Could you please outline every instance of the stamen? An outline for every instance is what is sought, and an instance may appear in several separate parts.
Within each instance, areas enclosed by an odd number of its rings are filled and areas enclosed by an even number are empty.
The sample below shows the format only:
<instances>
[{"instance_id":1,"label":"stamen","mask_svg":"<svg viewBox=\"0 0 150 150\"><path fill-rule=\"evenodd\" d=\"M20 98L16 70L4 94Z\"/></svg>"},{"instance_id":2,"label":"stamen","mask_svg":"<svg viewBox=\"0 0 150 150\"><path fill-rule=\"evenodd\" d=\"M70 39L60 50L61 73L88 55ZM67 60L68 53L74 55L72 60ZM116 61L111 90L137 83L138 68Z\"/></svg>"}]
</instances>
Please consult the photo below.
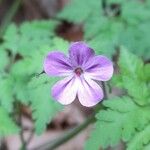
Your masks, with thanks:
<instances>
[{"instance_id":1,"label":"stamen","mask_svg":"<svg viewBox=\"0 0 150 150\"><path fill-rule=\"evenodd\" d=\"M74 71L77 76L80 76L83 72L84 71L80 68L76 68Z\"/></svg>"}]
</instances>

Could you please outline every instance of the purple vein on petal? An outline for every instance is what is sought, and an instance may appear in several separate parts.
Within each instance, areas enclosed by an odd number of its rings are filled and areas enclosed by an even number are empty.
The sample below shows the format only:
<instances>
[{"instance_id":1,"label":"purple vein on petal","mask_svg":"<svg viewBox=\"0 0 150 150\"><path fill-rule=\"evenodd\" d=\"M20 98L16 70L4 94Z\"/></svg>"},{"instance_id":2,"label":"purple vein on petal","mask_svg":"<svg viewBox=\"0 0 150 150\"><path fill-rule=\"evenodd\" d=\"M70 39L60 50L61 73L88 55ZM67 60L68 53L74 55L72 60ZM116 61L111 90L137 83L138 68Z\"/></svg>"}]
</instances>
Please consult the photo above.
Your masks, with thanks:
<instances>
[{"instance_id":1,"label":"purple vein on petal","mask_svg":"<svg viewBox=\"0 0 150 150\"><path fill-rule=\"evenodd\" d=\"M70 61L68 57L63 54L64 53L59 52L55 51L57 52L50 52L45 59L44 64L44 70L48 75L57 76L65 76L72 72L72 69Z\"/></svg>"},{"instance_id":2,"label":"purple vein on petal","mask_svg":"<svg viewBox=\"0 0 150 150\"><path fill-rule=\"evenodd\" d=\"M66 105L71 103L75 99L77 92L77 86L75 81L75 77L74 76L71 76L67 77L59 81L53 86L52 91L52 96L58 101L62 104Z\"/></svg>"},{"instance_id":3,"label":"purple vein on petal","mask_svg":"<svg viewBox=\"0 0 150 150\"><path fill-rule=\"evenodd\" d=\"M69 57L72 62L73 65L76 66L81 66L85 63L92 57L94 56L94 52L92 48L91 50L90 46L89 48L88 45L83 42L76 42L72 44L69 49Z\"/></svg>"}]
</instances>

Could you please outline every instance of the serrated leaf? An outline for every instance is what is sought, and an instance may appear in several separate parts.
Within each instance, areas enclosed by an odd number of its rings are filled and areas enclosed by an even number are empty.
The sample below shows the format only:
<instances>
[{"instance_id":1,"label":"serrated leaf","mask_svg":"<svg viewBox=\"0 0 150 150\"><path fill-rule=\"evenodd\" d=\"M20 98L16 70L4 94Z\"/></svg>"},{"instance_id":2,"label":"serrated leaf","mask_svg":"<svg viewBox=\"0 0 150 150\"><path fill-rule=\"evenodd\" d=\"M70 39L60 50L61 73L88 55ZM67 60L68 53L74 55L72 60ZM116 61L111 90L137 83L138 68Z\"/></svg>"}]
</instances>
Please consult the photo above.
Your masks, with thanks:
<instances>
[{"instance_id":1,"label":"serrated leaf","mask_svg":"<svg viewBox=\"0 0 150 150\"><path fill-rule=\"evenodd\" d=\"M8 78L4 77L0 77L0 102L1 106L7 110L9 112L11 112L13 109L13 101L14 103L13 90L14 82L12 77L10 76L6 77Z\"/></svg>"},{"instance_id":2,"label":"serrated leaf","mask_svg":"<svg viewBox=\"0 0 150 150\"><path fill-rule=\"evenodd\" d=\"M61 51L66 54L68 53L68 50L69 42L57 37L54 37L52 40L52 44L50 48L48 48L52 51L56 51L54 50Z\"/></svg>"},{"instance_id":3,"label":"serrated leaf","mask_svg":"<svg viewBox=\"0 0 150 150\"><path fill-rule=\"evenodd\" d=\"M149 107L140 107L133 102L129 97L124 97L122 98L115 98L105 101L104 101L103 105L107 107L107 110L103 110L99 112L96 116L97 120L96 123L95 128L91 136L88 140L85 146L85 150L92 150L90 149L98 150L100 147L105 148L109 146L113 146L112 147L116 145L122 140L126 142L130 141L132 138L137 132L137 131L142 130L145 126L145 125L149 123L150 119L149 115L150 111Z\"/></svg>"},{"instance_id":4,"label":"serrated leaf","mask_svg":"<svg viewBox=\"0 0 150 150\"><path fill-rule=\"evenodd\" d=\"M148 82L150 81L150 64L146 64L145 66L144 64L143 70L141 72L140 77L141 75L141 80Z\"/></svg>"},{"instance_id":5,"label":"serrated leaf","mask_svg":"<svg viewBox=\"0 0 150 150\"><path fill-rule=\"evenodd\" d=\"M134 53L138 55L139 56L140 56L146 60L148 60L150 58L150 54L149 50L150 46L149 41L148 41L150 33L148 29L149 29L150 23L150 22L146 21L148 22L144 22L137 25L127 26L129 27L125 28L122 34L124 35L120 37L120 41L122 45L124 45Z\"/></svg>"},{"instance_id":6,"label":"serrated leaf","mask_svg":"<svg viewBox=\"0 0 150 150\"><path fill-rule=\"evenodd\" d=\"M19 36L17 28L18 27L14 24L10 24L12 25L9 25L5 33L3 38L5 42L6 41L8 42L3 44L5 48L9 49L10 50L14 53L18 52L17 51L18 45L17 47L19 40Z\"/></svg>"},{"instance_id":7,"label":"serrated leaf","mask_svg":"<svg viewBox=\"0 0 150 150\"><path fill-rule=\"evenodd\" d=\"M46 56L50 51L59 50L66 53L68 46L68 42L55 36L54 29L57 23L52 21L35 21L33 22L26 22L17 28L15 25L11 25L5 36L3 45L4 51L8 48L10 52L15 54L18 53L17 58L9 69L9 74L5 73L5 76L1 76L0 89L0 103L3 107L7 109L8 112L13 111L13 102L16 101L26 105L30 105L33 112L33 118L35 121L35 129L38 134L42 133L46 127L46 124L51 121L52 117L61 109L60 105L54 101L50 94L51 87L57 80L49 78L49 83L46 75L42 75L38 77L35 76L43 71L43 61ZM18 37L19 35L19 39L10 37L11 35ZM13 47L11 43L15 44L15 48Z\"/></svg>"},{"instance_id":8,"label":"serrated leaf","mask_svg":"<svg viewBox=\"0 0 150 150\"><path fill-rule=\"evenodd\" d=\"M34 21L32 22L27 22L23 23L20 27L16 27L14 24L10 25L7 31L6 30L6 35L4 35L4 42L3 44L6 49L8 49L14 53L18 53L23 56L30 56L35 54L33 53L35 53L45 45L50 46L51 44L51 40L50 40L55 34L54 32L56 25L59 23L55 21Z\"/></svg>"},{"instance_id":9,"label":"serrated leaf","mask_svg":"<svg viewBox=\"0 0 150 150\"><path fill-rule=\"evenodd\" d=\"M131 53L126 49L123 47L122 46L121 50L118 64L119 64L120 69L123 75L132 76L133 78L137 78L138 74L138 72L140 72L142 70L143 64L142 60L140 59L135 55Z\"/></svg>"},{"instance_id":10,"label":"serrated leaf","mask_svg":"<svg viewBox=\"0 0 150 150\"><path fill-rule=\"evenodd\" d=\"M61 105L54 101L50 94L51 92L50 93L51 88L53 85L57 80L55 79L48 79L44 74L43 76L38 78L34 78L29 84L29 92L28 90L29 96L29 101L31 102L31 106L33 113L33 118L35 121L35 129L37 134L40 134L45 130L46 126L61 108L62 108Z\"/></svg>"},{"instance_id":11,"label":"serrated leaf","mask_svg":"<svg viewBox=\"0 0 150 150\"><path fill-rule=\"evenodd\" d=\"M59 18L66 19L70 22L79 23L81 23L90 17L90 16L93 12L93 9L97 11L94 12L97 12L99 10L100 13L102 7L101 6L101 1L94 0L90 1L92 0L81 0L83 1L77 0L71 0L71 1L58 15Z\"/></svg>"},{"instance_id":12,"label":"serrated leaf","mask_svg":"<svg viewBox=\"0 0 150 150\"><path fill-rule=\"evenodd\" d=\"M59 23L56 21L51 20L49 21L44 20L40 21L36 21L28 22L23 23L20 27L20 33L22 36L30 38L32 41L32 37L34 40L34 38L38 38L43 39L41 38L49 37L53 35L54 35L54 30L56 26Z\"/></svg>"},{"instance_id":13,"label":"serrated leaf","mask_svg":"<svg viewBox=\"0 0 150 150\"><path fill-rule=\"evenodd\" d=\"M4 70L6 69L6 65L7 66L9 61L7 53L2 46L1 48L0 46L0 58L1 56L0 63L0 72L4 72Z\"/></svg>"},{"instance_id":14,"label":"serrated leaf","mask_svg":"<svg viewBox=\"0 0 150 150\"><path fill-rule=\"evenodd\" d=\"M85 24L85 29L84 27L85 35L85 39L92 39L88 41L90 42L89 43L94 50L95 50L97 54L102 54L107 56L111 58L114 53L115 55L116 48L119 43L119 36L121 33L122 29L122 25L117 19L112 19L112 20L105 17L100 17L102 18L97 17L97 23L95 20L95 24L93 23L94 21L90 21L86 23ZM92 17L91 20L93 19ZM113 21L115 20L115 22Z\"/></svg>"},{"instance_id":15,"label":"serrated leaf","mask_svg":"<svg viewBox=\"0 0 150 150\"><path fill-rule=\"evenodd\" d=\"M136 80L134 80L128 77L123 76L122 79L123 79L122 81L123 87L127 90L128 94L134 98L136 103L137 102L139 103L137 104L144 105L148 103L150 103L150 94L149 89L146 83Z\"/></svg>"},{"instance_id":16,"label":"serrated leaf","mask_svg":"<svg viewBox=\"0 0 150 150\"><path fill-rule=\"evenodd\" d=\"M121 87L126 90L127 90L127 94L134 98L135 102L136 102L140 105L145 105L150 103L150 99L149 86L149 80L146 79L150 77L149 76L147 72L146 74L148 68L143 64L142 60L135 55L131 53L124 48L123 47L120 53L119 61L118 63L120 71L120 75L116 76L113 80L113 83L117 84L115 85ZM146 77L146 78L144 77L145 75Z\"/></svg>"},{"instance_id":17,"label":"serrated leaf","mask_svg":"<svg viewBox=\"0 0 150 150\"><path fill-rule=\"evenodd\" d=\"M105 38L107 38L102 36L104 35L99 35L101 36L96 37L92 40L89 42L89 45L97 52L95 53L101 55L105 55L110 58L112 57L112 56L115 52L114 44L115 46L115 41L110 42L106 39ZM104 38L104 41L103 39Z\"/></svg>"},{"instance_id":18,"label":"serrated leaf","mask_svg":"<svg viewBox=\"0 0 150 150\"><path fill-rule=\"evenodd\" d=\"M5 109L4 110L1 106L0 108L0 137L1 137L13 134L18 133L19 129L9 116Z\"/></svg>"},{"instance_id":19,"label":"serrated leaf","mask_svg":"<svg viewBox=\"0 0 150 150\"><path fill-rule=\"evenodd\" d=\"M143 150L147 149L148 150L147 147L148 149L147 144L149 144L150 142L150 125L146 126L148 127L145 127L142 131L137 133L133 138L127 145L127 150Z\"/></svg>"},{"instance_id":20,"label":"serrated leaf","mask_svg":"<svg viewBox=\"0 0 150 150\"><path fill-rule=\"evenodd\" d=\"M132 23L134 24L140 21L148 20L150 19L150 15L149 11L150 12L146 4L147 3L145 3L141 1L129 1L123 4L125 5L122 5L122 14L123 18L125 18L127 22L132 24ZM136 6L136 10L134 9Z\"/></svg>"},{"instance_id":21,"label":"serrated leaf","mask_svg":"<svg viewBox=\"0 0 150 150\"><path fill-rule=\"evenodd\" d=\"M112 0L106 1L105 8L102 7L104 4L102 0L81 0L83 1L77 0L72 0L58 15L58 17L73 23L83 24L84 36L85 40L89 42L95 49L98 52L106 54L108 56L112 57L116 50L119 45L125 45L130 50L140 56L145 60L149 60L150 56L150 44L148 39L150 34L149 30L150 22L149 24L150 14L150 6L148 1L130 1ZM115 14L115 7L120 13ZM111 32L109 28L116 30ZM111 28L111 24L115 26ZM110 27L107 29L105 28Z\"/></svg>"}]
</instances>

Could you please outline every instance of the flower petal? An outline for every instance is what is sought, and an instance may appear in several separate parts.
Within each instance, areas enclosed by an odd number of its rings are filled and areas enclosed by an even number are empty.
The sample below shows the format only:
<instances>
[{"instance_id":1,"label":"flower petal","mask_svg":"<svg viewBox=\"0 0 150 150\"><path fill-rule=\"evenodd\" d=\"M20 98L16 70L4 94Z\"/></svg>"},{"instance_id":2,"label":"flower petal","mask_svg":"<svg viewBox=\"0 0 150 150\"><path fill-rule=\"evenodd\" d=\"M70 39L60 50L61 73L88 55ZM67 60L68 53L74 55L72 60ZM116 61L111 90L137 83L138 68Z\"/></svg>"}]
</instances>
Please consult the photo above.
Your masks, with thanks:
<instances>
[{"instance_id":1,"label":"flower petal","mask_svg":"<svg viewBox=\"0 0 150 150\"><path fill-rule=\"evenodd\" d=\"M91 78L96 80L105 81L109 80L112 77L113 73L113 65L111 61L111 59L110 61L107 57L103 56L96 56L94 57L88 61L88 63L86 65L85 70L85 74Z\"/></svg>"},{"instance_id":2,"label":"flower petal","mask_svg":"<svg viewBox=\"0 0 150 150\"><path fill-rule=\"evenodd\" d=\"M66 78L60 81L59 81L53 86L52 91L52 96L59 102L64 105L66 105L72 103L75 99L77 94L77 90L78 86L77 86L75 77L71 76L70 77L66 77Z\"/></svg>"},{"instance_id":3,"label":"flower petal","mask_svg":"<svg viewBox=\"0 0 150 150\"><path fill-rule=\"evenodd\" d=\"M69 75L72 71L71 62L70 64L69 58L66 57L63 53L55 51L56 52L50 52L45 59L44 64L44 70L48 75L55 76L65 76Z\"/></svg>"},{"instance_id":4,"label":"flower petal","mask_svg":"<svg viewBox=\"0 0 150 150\"><path fill-rule=\"evenodd\" d=\"M88 61L90 57L94 56L94 52L93 49L92 49L87 45L83 42L76 42L72 43L69 49L69 53L70 59L72 62L72 63L75 67L77 66L81 66Z\"/></svg>"},{"instance_id":5,"label":"flower petal","mask_svg":"<svg viewBox=\"0 0 150 150\"><path fill-rule=\"evenodd\" d=\"M101 88L96 82L91 79L87 78L80 78L80 80L78 80L79 84L77 85L79 85L78 94L78 98L80 102L83 106L90 107L94 106L95 105L101 101L103 97L103 92Z\"/></svg>"}]
</instances>

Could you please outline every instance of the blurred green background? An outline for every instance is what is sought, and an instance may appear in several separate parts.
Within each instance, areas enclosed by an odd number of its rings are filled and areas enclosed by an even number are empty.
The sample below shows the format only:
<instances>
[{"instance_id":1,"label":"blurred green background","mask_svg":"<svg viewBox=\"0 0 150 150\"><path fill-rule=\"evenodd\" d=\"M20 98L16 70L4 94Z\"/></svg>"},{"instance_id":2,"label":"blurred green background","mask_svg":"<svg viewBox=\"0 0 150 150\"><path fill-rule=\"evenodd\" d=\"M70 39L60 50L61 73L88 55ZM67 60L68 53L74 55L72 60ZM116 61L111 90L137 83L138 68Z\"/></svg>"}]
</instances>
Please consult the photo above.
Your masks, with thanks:
<instances>
[{"instance_id":1,"label":"blurred green background","mask_svg":"<svg viewBox=\"0 0 150 150\"><path fill-rule=\"evenodd\" d=\"M0 149L4 150L33 149L46 142L54 139L65 131L81 123L93 112L92 108L88 110L82 107L77 103L72 104L69 108L64 108L54 101L50 94L50 90L52 86L57 80L56 78L49 78L44 74L36 76L43 71L43 59L48 52L54 50L59 50L67 53L69 42L82 40L86 42L95 50L97 54L102 54L108 56L114 63L115 69L115 73L123 73L119 76L114 77L113 83L121 88L126 89L130 96L136 98L135 102L141 105L146 105L149 98L149 65L143 64L149 64L150 58L150 0L0 0L0 134L1 140ZM65 147L60 147L60 150L82 150L85 141L89 132L87 131ZM123 144L114 149L125 149ZM118 95L118 91L114 91L112 95ZM109 143L101 142L106 146L111 144ZM137 93L143 90L142 96ZM124 49L119 56L120 49ZM121 69L119 71L117 60ZM15 144L12 146L11 140ZM74 115L71 116L73 109ZM129 49L127 53L125 49ZM141 103L140 99L144 99ZM135 81L133 84L132 79ZM126 84L126 82L132 84ZM9 136L13 134L15 136Z\"/></svg>"}]
</instances>

